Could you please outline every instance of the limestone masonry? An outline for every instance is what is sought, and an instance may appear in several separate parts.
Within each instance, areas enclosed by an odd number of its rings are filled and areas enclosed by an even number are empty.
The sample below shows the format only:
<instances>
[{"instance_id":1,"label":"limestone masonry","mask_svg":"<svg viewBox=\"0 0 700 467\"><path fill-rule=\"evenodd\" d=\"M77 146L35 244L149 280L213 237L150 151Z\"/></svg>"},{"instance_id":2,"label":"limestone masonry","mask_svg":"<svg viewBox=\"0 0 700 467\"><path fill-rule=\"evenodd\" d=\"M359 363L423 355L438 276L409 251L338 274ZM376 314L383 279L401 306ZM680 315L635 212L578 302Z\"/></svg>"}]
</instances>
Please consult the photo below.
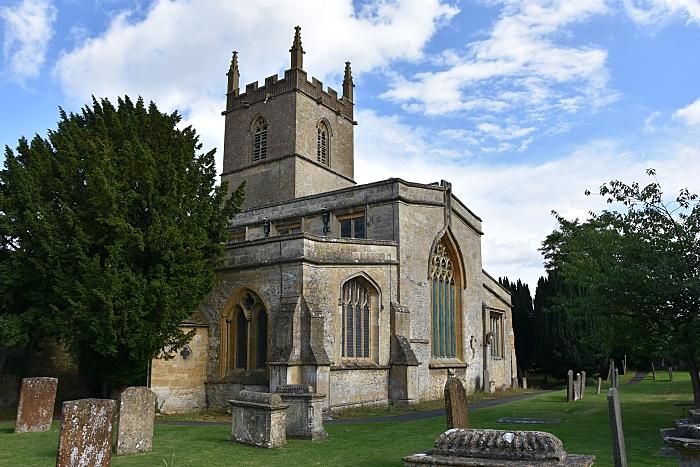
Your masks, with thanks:
<instances>
[{"instance_id":1,"label":"limestone masonry","mask_svg":"<svg viewBox=\"0 0 700 467\"><path fill-rule=\"evenodd\" d=\"M150 385L157 395L159 410L173 412L206 407L224 407L244 389L274 393L280 386L299 384L312 387L313 392L323 396L323 409L375 403L408 404L441 397L450 371L468 390L510 387L516 375L510 294L482 269L481 246L482 220L452 194L452 186L447 180L424 185L395 178L358 186L354 180L353 80L350 63L345 64L341 95L304 72L300 29L296 28L289 67L281 78L276 75L240 88L237 52L233 56L228 73L223 175L231 190L243 182L247 183L244 210L229 221L230 238L223 263L218 269L216 288L184 328L197 328L196 336L189 346L171 354L176 358L153 360Z\"/></svg>"}]
</instances>

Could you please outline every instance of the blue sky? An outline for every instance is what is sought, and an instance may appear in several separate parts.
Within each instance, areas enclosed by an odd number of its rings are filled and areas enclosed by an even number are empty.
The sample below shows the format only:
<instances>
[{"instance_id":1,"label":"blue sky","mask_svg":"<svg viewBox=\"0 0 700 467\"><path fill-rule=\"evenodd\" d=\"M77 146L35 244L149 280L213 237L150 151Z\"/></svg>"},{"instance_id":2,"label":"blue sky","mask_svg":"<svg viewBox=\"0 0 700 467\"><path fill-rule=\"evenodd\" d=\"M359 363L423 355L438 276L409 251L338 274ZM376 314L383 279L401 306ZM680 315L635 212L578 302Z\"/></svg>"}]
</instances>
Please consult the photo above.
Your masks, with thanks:
<instances>
[{"instance_id":1,"label":"blue sky","mask_svg":"<svg viewBox=\"0 0 700 467\"><path fill-rule=\"evenodd\" d=\"M93 96L113 98L126 94L153 100L164 110L180 110L187 124L194 124L207 148L222 146L225 75L233 48L239 51L243 84L286 69L294 25L301 25L307 73L340 90L344 61L351 60L356 84L356 180L363 183L395 176L419 182L450 180L457 195L484 220L483 263L492 275L523 279L533 286L543 267L537 248L556 223L550 213L553 209L568 217L580 217L603 206L600 199L582 194L613 178L645 181L644 168L655 167L669 195L683 187L700 192L700 0L597 0L367 1L258 1L254 9L245 1L155 1L1 0L0 5L0 33L3 42L0 96L3 110L0 143L14 147L18 138L55 128L59 107L75 111Z\"/></svg>"}]
</instances>

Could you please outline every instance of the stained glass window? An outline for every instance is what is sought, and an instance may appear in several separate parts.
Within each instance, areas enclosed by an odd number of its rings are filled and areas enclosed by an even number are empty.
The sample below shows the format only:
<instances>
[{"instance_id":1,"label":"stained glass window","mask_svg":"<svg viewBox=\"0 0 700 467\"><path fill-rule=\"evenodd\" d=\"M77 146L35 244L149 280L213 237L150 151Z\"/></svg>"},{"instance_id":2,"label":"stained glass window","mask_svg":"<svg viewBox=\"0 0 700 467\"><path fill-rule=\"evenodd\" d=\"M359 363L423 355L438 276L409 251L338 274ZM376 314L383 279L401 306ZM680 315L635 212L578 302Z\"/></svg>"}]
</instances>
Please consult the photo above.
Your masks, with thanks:
<instances>
[{"instance_id":1,"label":"stained glass window","mask_svg":"<svg viewBox=\"0 0 700 467\"><path fill-rule=\"evenodd\" d=\"M430 275L432 310L432 356L438 358L456 358L456 297L455 274L453 262L444 241L440 241L433 250Z\"/></svg>"}]
</instances>

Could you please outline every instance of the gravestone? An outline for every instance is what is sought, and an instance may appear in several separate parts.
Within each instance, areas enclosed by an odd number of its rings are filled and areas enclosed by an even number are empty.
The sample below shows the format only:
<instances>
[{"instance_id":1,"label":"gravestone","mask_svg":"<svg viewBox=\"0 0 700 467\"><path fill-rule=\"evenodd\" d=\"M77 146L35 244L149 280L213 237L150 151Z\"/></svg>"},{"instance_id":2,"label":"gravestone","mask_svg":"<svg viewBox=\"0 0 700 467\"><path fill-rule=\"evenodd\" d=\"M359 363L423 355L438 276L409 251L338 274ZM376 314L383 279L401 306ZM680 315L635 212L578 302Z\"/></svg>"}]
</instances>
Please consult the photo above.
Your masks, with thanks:
<instances>
[{"instance_id":1,"label":"gravestone","mask_svg":"<svg viewBox=\"0 0 700 467\"><path fill-rule=\"evenodd\" d=\"M651 362L651 368L652 372L653 380L656 381L656 371L654 362Z\"/></svg>"},{"instance_id":2,"label":"gravestone","mask_svg":"<svg viewBox=\"0 0 700 467\"><path fill-rule=\"evenodd\" d=\"M673 380L673 367L671 366L668 367L669 380L672 382Z\"/></svg>"},{"instance_id":3,"label":"gravestone","mask_svg":"<svg viewBox=\"0 0 700 467\"><path fill-rule=\"evenodd\" d=\"M598 396L601 393L602 379L600 376L598 379L596 393Z\"/></svg>"},{"instance_id":4,"label":"gravestone","mask_svg":"<svg viewBox=\"0 0 700 467\"><path fill-rule=\"evenodd\" d=\"M525 377L523 377L522 380L522 388L523 390L527 390L528 388L527 382L527 378Z\"/></svg>"},{"instance_id":5,"label":"gravestone","mask_svg":"<svg viewBox=\"0 0 700 467\"><path fill-rule=\"evenodd\" d=\"M626 374L627 364L627 360L626 355L625 353L623 360L622 374L624 375Z\"/></svg>"},{"instance_id":6,"label":"gravestone","mask_svg":"<svg viewBox=\"0 0 700 467\"><path fill-rule=\"evenodd\" d=\"M15 433L38 432L48 431L51 427L57 388L58 380L57 378L44 377L22 378L16 418Z\"/></svg>"},{"instance_id":7,"label":"gravestone","mask_svg":"<svg viewBox=\"0 0 700 467\"><path fill-rule=\"evenodd\" d=\"M618 388L619 382L619 378L618 369L616 368L614 368L612 382L612 386L610 387L617 388Z\"/></svg>"},{"instance_id":8,"label":"gravestone","mask_svg":"<svg viewBox=\"0 0 700 467\"><path fill-rule=\"evenodd\" d=\"M613 442L613 456L615 467L627 467L625 444L618 393L617 388L611 388L607 396L609 412L609 418Z\"/></svg>"},{"instance_id":9,"label":"gravestone","mask_svg":"<svg viewBox=\"0 0 700 467\"><path fill-rule=\"evenodd\" d=\"M112 428L117 405L116 401L107 399L82 399L64 402L62 408L62 416L56 467L76 467L109 466L111 462L112 444Z\"/></svg>"},{"instance_id":10,"label":"gravestone","mask_svg":"<svg viewBox=\"0 0 700 467\"><path fill-rule=\"evenodd\" d=\"M283 404L288 404L286 419L286 437L293 438L315 440L326 438L328 435L323 426L323 421L322 412L325 395L314 393L312 386L297 384L290 384L277 387L276 392L280 395Z\"/></svg>"},{"instance_id":11,"label":"gravestone","mask_svg":"<svg viewBox=\"0 0 700 467\"><path fill-rule=\"evenodd\" d=\"M581 373L577 373L576 376L575 384L574 389L574 401L580 400L581 398L580 389L581 391Z\"/></svg>"},{"instance_id":12,"label":"gravestone","mask_svg":"<svg viewBox=\"0 0 700 467\"><path fill-rule=\"evenodd\" d=\"M490 381L489 382L489 393L493 393L492 394L496 392L496 382L492 380Z\"/></svg>"},{"instance_id":13,"label":"gravestone","mask_svg":"<svg viewBox=\"0 0 700 467\"><path fill-rule=\"evenodd\" d=\"M557 424L561 423L561 419L556 418L552 419L540 419L523 417L523 418L502 417L497 420L496 419L496 423L507 424Z\"/></svg>"},{"instance_id":14,"label":"gravestone","mask_svg":"<svg viewBox=\"0 0 700 467\"><path fill-rule=\"evenodd\" d=\"M150 452L152 448L153 429L154 425L156 394L147 387L128 387L120 395L118 432L116 453L119 455L143 452Z\"/></svg>"},{"instance_id":15,"label":"gravestone","mask_svg":"<svg viewBox=\"0 0 700 467\"><path fill-rule=\"evenodd\" d=\"M403 458L404 466L409 467L439 466L492 467L496 466L549 467L590 467L595 462L595 456L567 454L560 439L550 433L535 431L513 431L486 429L451 429L441 434L437 439L433 448L426 452L416 454Z\"/></svg>"},{"instance_id":16,"label":"gravestone","mask_svg":"<svg viewBox=\"0 0 700 467\"><path fill-rule=\"evenodd\" d=\"M567 375L567 402L573 402L574 400L574 387L573 370L568 370Z\"/></svg>"},{"instance_id":17,"label":"gravestone","mask_svg":"<svg viewBox=\"0 0 700 467\"><path fill-rule=\"evenodd\" d=\"M700 409L689 410L687 419L679 420L675 421L675 428L661 429L661 435L664 442L678 453L679 466L683 467L696 467L700 465Z\"/></svg>"},{"instance_id":18,"label":"gravestone","mask_svg":"<svg viewBox=\"0 0 700 467\"><path fill-rule=\"evenodd\" d=\"M445 406L447 421L447 425L448 429L457 428L469 428L467 397L466 392L460 380L450 376L447 380L444 389Z\"/></svg>"},{"instance_id":19,"label":"gravestone","mask_svg":"<svg viewBox=\"0 0 700 467\"><path fill-rule=\"evenodd\" d=\"M583 399L585 394L586 380L586 372L582 370L581 374L580 387L580 399Z\"/></svg>"},{"instance_id":20,"label":"gravestone","mask_svg":"<svg viewBox=\"0 0 700 467\"><path fill-rule=\"evenodd\" d=\"M235 400L228 401L232 408L232 418L231 441L239 443L268 448L283 447L286 443L286 413L288 406L283 403L279 394L275 394L242 390Z\"/></svg>"}]
</instances>

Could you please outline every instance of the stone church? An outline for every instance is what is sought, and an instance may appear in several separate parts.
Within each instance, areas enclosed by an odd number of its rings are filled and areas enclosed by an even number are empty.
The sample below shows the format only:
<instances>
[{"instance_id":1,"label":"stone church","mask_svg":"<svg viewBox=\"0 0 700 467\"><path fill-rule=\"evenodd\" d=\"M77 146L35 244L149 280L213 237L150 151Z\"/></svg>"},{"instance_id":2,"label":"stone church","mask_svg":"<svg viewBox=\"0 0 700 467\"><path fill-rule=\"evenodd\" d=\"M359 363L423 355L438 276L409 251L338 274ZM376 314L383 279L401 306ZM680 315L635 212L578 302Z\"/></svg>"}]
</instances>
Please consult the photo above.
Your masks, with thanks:
<instances>
[{"instance_id":1,"label":"stone church","mask_svg":"<svg viewBox=\"0 0 700 467\"><path fill-rule=\"evenodd\" d=\"M312 386L317 393L325 394L325 408L339 408L360 404L407 404L441 397L448 373L457 376L468 390L493 390L512 386L516 373L510 294L482 269L481 244L482 220L454 195L449 182L422 184L395 178L358 186L354 180L354 99L350 63L346 61L341 95L305 73L300 31L297 26L291 49L291 62L282 79L275 75L240 88L237 55L235 51L228 74L224 153L223 179L233 188L245 181L246 195L242 212L230 220L230 236L224 260L217 270L216 288L191 320L182 325L197 332L188 346L167 359L153 360L149 382L158 395L161 410L168 412L223 406L242 389L273 391L282 384L300 383Z\"/></svg>"}]
</instances>

